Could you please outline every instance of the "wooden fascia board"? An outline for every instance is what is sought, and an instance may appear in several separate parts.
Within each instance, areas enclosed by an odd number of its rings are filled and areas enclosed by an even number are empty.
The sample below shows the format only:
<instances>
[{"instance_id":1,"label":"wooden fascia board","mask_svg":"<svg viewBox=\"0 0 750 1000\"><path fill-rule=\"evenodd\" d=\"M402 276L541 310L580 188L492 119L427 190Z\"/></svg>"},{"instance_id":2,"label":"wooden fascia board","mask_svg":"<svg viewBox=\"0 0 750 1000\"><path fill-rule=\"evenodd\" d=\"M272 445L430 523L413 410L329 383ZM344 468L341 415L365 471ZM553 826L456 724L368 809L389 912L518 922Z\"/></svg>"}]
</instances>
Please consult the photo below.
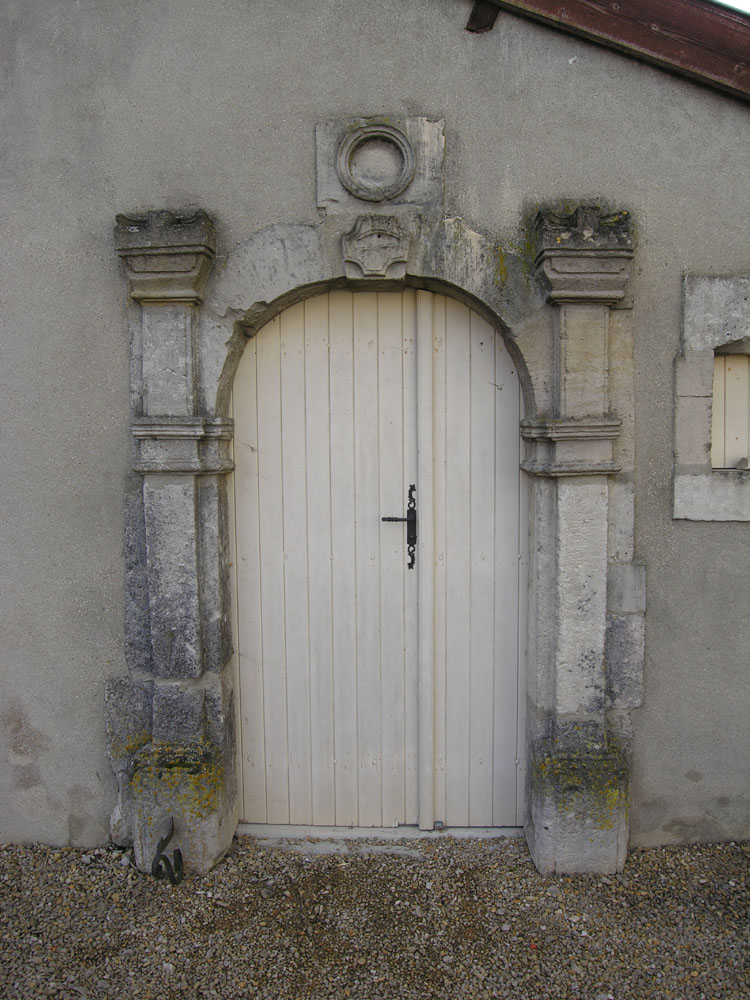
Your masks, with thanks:
<instances>
[{"instance_id":1,"label":"wooden fascia board","mask_svg":"<svg viewBox=\"0 0 750 1000\"><path fill-rule=\"evenodd\" d=\"M489 0L496 6L511 13L528 17L716 87L745 100L750 100L750 17L706 0L621 0L615 2L600 0Z\"/></svg>"}]
</instances>

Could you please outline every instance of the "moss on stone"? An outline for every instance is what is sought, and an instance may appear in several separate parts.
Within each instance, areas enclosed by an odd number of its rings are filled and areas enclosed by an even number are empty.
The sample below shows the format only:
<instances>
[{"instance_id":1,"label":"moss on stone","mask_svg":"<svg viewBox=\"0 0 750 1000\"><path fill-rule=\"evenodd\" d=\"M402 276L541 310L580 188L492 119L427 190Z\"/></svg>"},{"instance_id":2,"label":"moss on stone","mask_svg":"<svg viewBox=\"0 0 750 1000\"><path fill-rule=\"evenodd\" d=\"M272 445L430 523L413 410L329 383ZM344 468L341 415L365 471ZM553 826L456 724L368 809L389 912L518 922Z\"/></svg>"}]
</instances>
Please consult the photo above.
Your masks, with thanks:
<instances>
[{"instance_id":1,"label":"moss on stone","mask_svg":"<svg viewBox=\"0 0 750 1000\"><path fill-rule=\"evenodd\" d=\"M551 747L534 758L530 777L533 793L546 798L552 798L558 811L567 814L580 814L589 818L600 829L610 829L618 823L623 811L627 809L627 762L621 749L616 745L601 747L588 746L584 743L581 747L558 752Z\"/></svg>"},{"instance_id":2,"label":"moss on stone","mask_svg":"<svg viewBox=\"0 0 750 1000\"><path fill-rule=\"evenodd\" d=\"M505 247L498 245L495 249L496 262L495 269L495 279L498 286L502 288L506 283L508 276L508 272Z\"/></svg>"},{"instance_id":3,"label":"moss on stone","mask_svg":"<svg viewBox=\"0 0 750 1000\"><path fill-rule=\"evenodd\" d=\"M149 745L140 752L136 760L132 784L133 791L137 796L149 795L160 798L168 796L183 813L200 819L218 811L225 786L225 770L223 761L216 748L204 743L188 744Z\"/></svg>"}]
</instances>

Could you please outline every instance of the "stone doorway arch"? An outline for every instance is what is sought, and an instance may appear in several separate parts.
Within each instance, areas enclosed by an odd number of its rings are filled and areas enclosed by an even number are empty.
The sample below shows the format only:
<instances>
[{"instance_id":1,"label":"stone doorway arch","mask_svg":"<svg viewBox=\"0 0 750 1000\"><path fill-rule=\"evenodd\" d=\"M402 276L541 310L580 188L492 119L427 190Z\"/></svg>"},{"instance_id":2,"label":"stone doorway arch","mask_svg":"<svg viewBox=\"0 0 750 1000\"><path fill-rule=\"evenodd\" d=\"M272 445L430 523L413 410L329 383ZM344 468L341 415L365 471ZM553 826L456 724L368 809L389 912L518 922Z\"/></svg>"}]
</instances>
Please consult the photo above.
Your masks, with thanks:
<instances>
[{"instance_id":1,"label":"stone doorway arch","mask_svg":"<svg viewBox=\"0 0 750 1000\"><path fill-rule=\"evenodd\" d=\"M633 555L632 471L633 459L632 333L624 296L633 252L629 216L586 205L566 212L545 209L524 223L524 251L505 247L442 214L442 202L428 196L435 165L423 150L439 149L435 124L416 118L402 128L419 153L414 181L423 203L404 202L374 211L356 202L328 214L319 225L271 225L229 253L206 286L216 253L213 223L202 211L187 216L161 211L118 220L116 239L136 305L131 309L134 463L126 497L126 634L129 674L110 683L105 694L109 750L120 794L111 824L114 840L134 843L138 867L149 869L157 842L171 819L188 868L204 871L221 857L236 830L234 669L230 621L227 477L232 472L229 403L233 375L247 337L288 305L325 289L422 287L461 298L499 329L518 366L525 402L523 469L529 479L530 551L526 669L527 814L524 832L540 871L618 871L627 852L627 795L629 768L629 710L639 705L643 642L643 574ZM319 202L326 199L320 159L333 132L319 132Z\"/></svg>"}]
</instances>

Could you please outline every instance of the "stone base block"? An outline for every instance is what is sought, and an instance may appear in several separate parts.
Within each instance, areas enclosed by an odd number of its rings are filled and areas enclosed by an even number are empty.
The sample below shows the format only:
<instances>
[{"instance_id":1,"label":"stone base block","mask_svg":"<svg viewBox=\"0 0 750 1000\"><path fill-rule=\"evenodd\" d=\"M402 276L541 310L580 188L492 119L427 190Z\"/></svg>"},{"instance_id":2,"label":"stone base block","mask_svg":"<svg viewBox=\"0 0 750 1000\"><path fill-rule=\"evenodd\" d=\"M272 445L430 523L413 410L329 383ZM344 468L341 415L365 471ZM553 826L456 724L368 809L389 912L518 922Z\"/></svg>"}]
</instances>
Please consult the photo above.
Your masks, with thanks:
<instances>
[{"instance_id":1,"label":"stone base block","mask_svg":"<svg viewBox=\"0 0 750 1000\"><path fill-rule=\"evenodd\" d=\"M532 858L538 870L543 874L614 873L622 870L626 861L628 840L627 763L624 755L616 749L604 748L562 750L548 741L543 741L534 748L530 770L529 805L526 838Z\"/></svg>"},{"instance_id":2,"label":"stone base block","mask_svg":"<svg viewBox=\"0 0 750 1000\"><path fill-rule=\"evenodd\" d=\"M108 754L115 774L129 769L133 757L141 748L151 740L152 724L152 704L153 682L134 680L127 676L110 679L105 686L105 716Z\"/></svg>"},{"instance_id":3,"label":"stone base block","mask_svg":"<svg viewBox=\"0 0 750 1000\"><path fill-rule=\"evenodd\" d=\"M118 798L110 818L110 838L114 844L123 847L131 847L133 843L134 813L134 806L131 793L129 777L126 772L121 771L116 774L118 789Z\"/></svg>"},{"instance_id":4,"label":"stone base block","mask_svg":"<svg viewBox=\"0 0 750 1000\"><path fill-rule=\"evenodd\" d=\"M174 820L174 834L166 850L168 858L177 847L182 851L185 872L204 873L221 859L231 843L237 824L233 772L220 749L207 745L150 744L137 755L131 785L134 808L133 840L136 864L139 870L150 873L158 842L169 827L170 818Z\"/></svg>"}]
</instances>

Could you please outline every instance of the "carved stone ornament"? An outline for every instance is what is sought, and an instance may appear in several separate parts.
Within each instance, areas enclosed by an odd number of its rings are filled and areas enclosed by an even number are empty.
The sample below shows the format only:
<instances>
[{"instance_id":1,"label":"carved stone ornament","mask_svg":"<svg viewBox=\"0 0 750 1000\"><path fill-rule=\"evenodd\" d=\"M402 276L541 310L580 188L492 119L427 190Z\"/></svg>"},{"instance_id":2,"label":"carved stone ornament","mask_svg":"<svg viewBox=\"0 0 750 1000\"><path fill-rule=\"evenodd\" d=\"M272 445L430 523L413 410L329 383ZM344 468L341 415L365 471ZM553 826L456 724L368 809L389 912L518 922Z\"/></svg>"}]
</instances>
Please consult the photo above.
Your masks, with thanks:
<instances>
[{"instance_id":1,"label":"carved stone ornament","mask_svg":"<svg viewBox=\"0 0 750 1000\"><path fill-rule=\"evenodd\" d=\"M136 444L134 471L145 475L151 473L165 473L173 475L210 475L233 471L234 465L231 456L231 442L234 424L230 419L212 418L201 416L141 417L134 420L132 429Z\"/></svg>"},{"instance_id":2,"label":"carved stone ornament","mask_svg":"<svg viewBox=\"0 0 750 1000\"><path fill-rule=\"evenodd\" d=\"M399 279L405 276L410 242L410 235L402 229L394 218L383 216L363 216L358 219L354 229L342 239L345 276L350 279L363 278L382 278Z\"/></svg>"},{"instance_id":3,"label":"carved stone ornament","mask_svg":"<svg viewBox=\"0 0 750 1000\"><path fill-rule=\"evenodd\" d=\"M605 213L596 206L581 206L569 216L550 211L540 212L536 220L536 232L538 251L536 262L539 276L551 302L577 301L594 301L611 304L624 298L624 288L630 275L633 244L629 212Z\"/></svg>"},{"instance_id":4,"label":"carved stone ornament","mask_svg":"<svg viewBox=\"0 0 750 1000\"><path fill-rule=\"evenodd\" d=\"M407 137L400 129L384 124L369 124L356 129L346 136L339 147L336 166L339 178L346 189L358 199L373 202L381 202L395 198L405 190L414 177L416 162L414 151Z\"/></svg>"},{"instance_id":5,"label":"carved stone ornament","mask_svg":"<svg viewBox=\"0 0 750 1000\"><path fill-rule=\"evenodd\" d=\"M213 224L206 214L200 211L190 216L177 216L166 210L138 217L117 216L115 235L117 252L125 263L132 297L140 302L157 302L178 301L196 304L202 302L204 285L215 255L215 238Z\"/></svg>"}]
</instances>

